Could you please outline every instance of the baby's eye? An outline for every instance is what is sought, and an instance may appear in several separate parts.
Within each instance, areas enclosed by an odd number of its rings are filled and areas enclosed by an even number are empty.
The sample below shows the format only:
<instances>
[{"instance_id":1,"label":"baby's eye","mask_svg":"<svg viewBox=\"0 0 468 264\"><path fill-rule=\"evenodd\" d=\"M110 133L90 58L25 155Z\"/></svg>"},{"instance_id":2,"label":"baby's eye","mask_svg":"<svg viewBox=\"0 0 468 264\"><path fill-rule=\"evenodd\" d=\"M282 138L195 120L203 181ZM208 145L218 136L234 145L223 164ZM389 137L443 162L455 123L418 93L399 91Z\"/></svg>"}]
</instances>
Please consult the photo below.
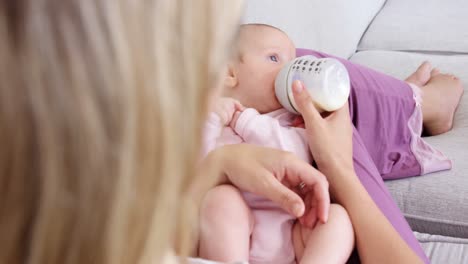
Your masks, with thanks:
<instances>
[{"instance_id":1,"label":"baby's eye","mask_svg":"<svg viewBox=\"0 0 468 264\"><path fill-rule=\"evenodd\" d=\"M271 61L278 62L278 57L275 55L270 55L269 57Z\"/></svg>"}]
</instances>

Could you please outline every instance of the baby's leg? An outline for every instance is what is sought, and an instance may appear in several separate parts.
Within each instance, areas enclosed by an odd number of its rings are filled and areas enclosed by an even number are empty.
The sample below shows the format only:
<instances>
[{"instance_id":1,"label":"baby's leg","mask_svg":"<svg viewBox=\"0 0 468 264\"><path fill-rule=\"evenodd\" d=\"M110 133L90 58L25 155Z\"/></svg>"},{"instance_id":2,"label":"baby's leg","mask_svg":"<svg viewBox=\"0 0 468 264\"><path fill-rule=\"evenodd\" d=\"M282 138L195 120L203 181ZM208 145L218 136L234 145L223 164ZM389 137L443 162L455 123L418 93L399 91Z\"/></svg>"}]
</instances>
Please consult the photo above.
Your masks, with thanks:
<instances>
[{"instance_id":1,"label":"baby's leg","mask_svg":"<svg viewBox=\"0 0 468 264\"><path fill-rule=\"evenodd\" d=\"M302 264L315 263L333 263L342 264L346 262L351 254L354 247L354 231L348 214L342 206L337 204L331 204L329 214L329 221L325 224L319 223L312 229L301 226L298 221L293 228L293 242L295 250L297 262Z\"/></svg>"},{"instance_id":2,"label":"baby's leg","mask_svg":"<svg viewBox=\"0 0 468 264\"><path fill-rule=\"evenodd\" d=\"M223 262L249 261L249 241L253 226L253 216L243 197L238 189L230 185L221 185L214 188L207 193L202 203L200 215L200 227L199 256L206 259Z\"/></svg>"}]
</instances>

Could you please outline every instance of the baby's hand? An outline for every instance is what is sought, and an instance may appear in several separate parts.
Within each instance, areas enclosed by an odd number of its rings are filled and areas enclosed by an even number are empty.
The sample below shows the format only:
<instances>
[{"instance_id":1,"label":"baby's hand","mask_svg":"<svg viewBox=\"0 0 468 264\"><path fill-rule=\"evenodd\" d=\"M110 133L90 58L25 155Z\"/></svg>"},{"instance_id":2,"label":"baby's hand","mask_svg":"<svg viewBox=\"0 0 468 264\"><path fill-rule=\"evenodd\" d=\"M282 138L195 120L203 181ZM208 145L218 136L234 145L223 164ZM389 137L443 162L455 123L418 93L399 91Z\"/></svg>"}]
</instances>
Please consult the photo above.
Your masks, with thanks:
<instances>
[{"instance_id":1,"label":"baby's hand","mask_svg":"<svg viewBox=\"0 0 468 264\"><path fill-rule=\"evenodd\" d=\"M227 126L227 125L231 125L234 118L236 123L239 115L245 108L239 101L232 98L227 97L223 97L218 100L217 101L214 108L214 112L218 115L221 121L222 125ZM236 113L240 113L238 114L236 116Z\"/></svg>"},{"instance_id":2,"label":"baby's hand","mask_svg":"<svg viewBox=\"0 0 468 264\"><path fill-rule=\"evenodd\" d=\"M294 127L305 128L304 120L303 120L302 116L297 116L293 119L292 126Z\"/></svg>"},{"instance_id":3,"label":"baby's hand","mask_svg":"<svg viewBox=\"0 0 468 264\"><path fill-rule=\"evenodd\" d=\"M236 111L233 116L232 120L231 120L230 124L229 124L232 129L235 130L236 125L239 118L242 112L243 111Z\"/></svg>"}]
</instances>

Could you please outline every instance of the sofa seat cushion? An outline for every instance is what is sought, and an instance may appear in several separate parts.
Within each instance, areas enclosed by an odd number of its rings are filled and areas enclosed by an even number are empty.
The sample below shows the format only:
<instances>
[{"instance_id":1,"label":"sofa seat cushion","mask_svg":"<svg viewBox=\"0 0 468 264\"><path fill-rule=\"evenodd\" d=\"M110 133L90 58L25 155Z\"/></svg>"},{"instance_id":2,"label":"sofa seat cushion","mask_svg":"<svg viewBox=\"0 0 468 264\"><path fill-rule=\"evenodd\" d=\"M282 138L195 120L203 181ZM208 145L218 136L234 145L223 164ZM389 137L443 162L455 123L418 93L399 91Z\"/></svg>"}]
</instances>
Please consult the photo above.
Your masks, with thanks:
<instances>
[{"instance_id":1,"label":"sofa seat cushion","mask_svg":"<svg viewBox=\"0 0 468 264\"><path fill-rule=\"evenodd\" d=\"M437 0L387 0L383 8L370 25L359 46L358 50L369 50L373 49L386 50L419 51L431 51L452 53L457 52L461 52L468 53L468 1L462 0L449 0L445 1Z\"/></svg>"},{"instance_id":2,"label":"sofa seat cushion","mask_svg":"<svg viewBox=\"0 0 468 264\"><path fill-rule=\"evenodd\" d=\"M382 6L385 0L329 0L325 1L321 0L301 0L291 1L251 0L246 2L246 11L242 23L257 23L268 24L279 28L286 32L298 47L305 47L316 50L343 57L348 58L354 53L363 34L370 23Z\"/></svg>"},{"instance_id":3,"label":"sofa seat cushion","mask_svg":"<svg viewBox=\"0 0 468 264\"><path fill-rule=\"evenodd\" d=\"M441 236L439 235L433 235L415 232L415 235L432 264L462 263L468 263L468 239Z\"/></svg>"},{"instance_id":4,"label":"sofa seat cushion","mask_svg":"<svg viewBox=\"0 0 468 264\"><path fill-rule=\"evenodd\" d=\"M426 233L457 237L468 238L468 180L468 91L468 72L464 66L468 65L468 55L448 56L386 51L364 51L357 53L352 57L351 61L374 68L398 78L403 79L416 69L419 64L425 60L430 61L444 72L451 72L459 76L464 84L465 92L455 117L454 127L450 132L437 136L424 138L428 142L453 160L453 170L400 180L388 181L386 183L392 195L407 219L413 230Z\"/></svg>"}]
</instances>

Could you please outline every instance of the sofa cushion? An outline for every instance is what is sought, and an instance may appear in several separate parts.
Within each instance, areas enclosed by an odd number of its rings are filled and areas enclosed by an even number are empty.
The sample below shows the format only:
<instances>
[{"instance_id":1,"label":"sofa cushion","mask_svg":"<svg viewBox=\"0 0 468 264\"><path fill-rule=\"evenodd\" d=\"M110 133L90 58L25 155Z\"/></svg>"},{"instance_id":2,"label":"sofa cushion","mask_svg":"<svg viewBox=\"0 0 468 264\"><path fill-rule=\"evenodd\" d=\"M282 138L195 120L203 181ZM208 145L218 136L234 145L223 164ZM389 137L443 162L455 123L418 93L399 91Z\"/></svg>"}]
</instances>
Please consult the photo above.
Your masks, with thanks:
<instances>
[{"instance_id":1,"label":"sofa cushion","mask_svg":"<svg viewBox=\"0 0 468 264\"><path fill-rule=\"evenodd\" d=\"M422 61L429 60L444 72L450 72L459 76L464 83L465 93L456 114L454 128L450 132L437 136L425 138L428 142L453 160L453 170L430 174L423 176L386 182L391 193L413 229L420 232L450 236L468 238L468 151L468 104L468 73L467 69L468 63L468 55L447 56L387 51L363 51L352 56L351 61L371 67L399 78L403 79L416 69Z\"/></svg>"},{"instance_id":2,"label":"sofa cushion","mask_svg":"<svg viewBox=\"0 0 468 264\"><path fill-rule=\"evenodd\" d=\"M375 49L384 50L423 51L452 52L468 52L468 1L462 0L449 0L445 1L437 0L387 0L384 6L380 12L369 27L360 44L358 50L364 50Z\"/></svg>"},{"instance_id":3,"label":"sofa cushion","mask_svg":"<svg viewBox=\"0 0 468 264\"><path fill-rule=\"evenodd\" d=\"M294 1L270 0L247 0L246 11L242 23L259 23L268 24L279 28L286 32L295 43L297 47L304 47L348 58L354 53L363 34L370 22L383 5L384 0L356 0L352 1L346 0L298 0Z\"/></svg>"}]
</instances>

